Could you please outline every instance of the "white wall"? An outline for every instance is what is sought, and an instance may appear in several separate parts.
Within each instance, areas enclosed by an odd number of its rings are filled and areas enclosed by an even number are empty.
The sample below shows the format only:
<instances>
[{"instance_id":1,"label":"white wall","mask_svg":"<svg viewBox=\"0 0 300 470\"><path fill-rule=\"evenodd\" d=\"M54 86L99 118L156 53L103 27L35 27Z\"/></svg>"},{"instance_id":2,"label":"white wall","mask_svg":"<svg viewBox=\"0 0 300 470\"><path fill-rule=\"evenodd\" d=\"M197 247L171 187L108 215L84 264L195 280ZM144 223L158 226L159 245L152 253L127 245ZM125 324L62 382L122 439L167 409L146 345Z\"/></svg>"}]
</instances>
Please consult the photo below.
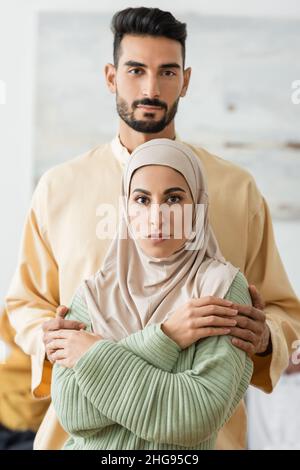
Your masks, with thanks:
<instances>
[{"instance_id":1,"label":"white wall","mask_svg":"<svg viewBox=\"0 0 300 470\"><path fill-rule=\"evenodd\" d=\"M185 0L184 2L180 0L165 0L158 2L150 0L138 0L134 1L130 0L96 0L26 0L27 5L44 10L67 10L76 11L84 10L109 11L116 10L132 6L158 7L162 9L178 12L195 11L206 14L220 14L238 16L256 16L278 17L278 18L287 17L293 18L300 17L300 4L298 0L254 0L250 1L232 0Z\"/></svg>"},{"instance_id":2,"label":"white wall","mask_svg":"<svg viewBox=\"0 0 300 470\"><path fill-rule=\"evenodd\" d=\"M32 186L32 153L33 131L32 127L34 90L35 30L35 12L39 10L82 10L113 11L129 6L156 6L157 3L150 1L121 1L85 0L0 0L0 78L7 83L7 103L0 106L0 213L1 217L0 234L0 303L5 295L16 261L21 229L25 213L29 203ZM176 12L183 11L197 11L201 13L214 14L257 16L267 16L300 18L300 3L296 0L272 0L244 2L236 0L222 1L204 0L184 1L175 0L159 2L159 7ZM299 272L295 270L295 266L299 266L299 249L293 258L281 252L288 272L292 273L292 280L297 291L300 295ZM298 241L295 230L291 229L278 230L278 245L287 246L284 240L289 239L288 245L297 247Z\"/></svg>"},{"instance_id":3,"label":"white wall","mask_svg":"<svg viewBox=\"0 0 300 470\"><path fill-rule=\"evenodd\" d=\"M0 303L1 303L16 263L17 253L22 225L31 192L32 164L32 153L31 149L32 139L32 108L33 68L32 60L34 56L33 31L33 17L31 11L21 6L20 2L14 0L0 1L0 79L6 82L6 104L0 104L0 234Z\"/></svg>"}]
</instances>

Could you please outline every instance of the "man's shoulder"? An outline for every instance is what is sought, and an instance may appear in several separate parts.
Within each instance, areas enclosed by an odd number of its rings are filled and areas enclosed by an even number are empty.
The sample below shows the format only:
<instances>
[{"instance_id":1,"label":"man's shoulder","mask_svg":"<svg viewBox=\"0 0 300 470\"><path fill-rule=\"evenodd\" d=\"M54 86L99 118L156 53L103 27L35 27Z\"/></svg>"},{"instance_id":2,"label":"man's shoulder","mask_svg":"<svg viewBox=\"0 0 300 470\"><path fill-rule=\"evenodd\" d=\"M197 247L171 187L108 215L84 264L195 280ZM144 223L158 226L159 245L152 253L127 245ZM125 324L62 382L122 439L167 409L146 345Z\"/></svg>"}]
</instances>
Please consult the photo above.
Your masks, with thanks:
<instances>
[{"instance_id":1,"label":"man's shoulder","mask_svg":"<svg viewBox=\"0 0 300 470\"><path fill-rule=\"evenodd\" d=\"M40 178L38 186L46 187L54 185L73 183L78 179L85 176L88 172L93 171L94 166L99 165L104 154L106 154L110 147L110 143L101 144L85 152L80 154L75 157L60 164L54 166L47 170Z\"/></svg>"},{"instance_id":2,"label":"man's shoulder","mask_svg":"<svg viewBox=\"0 0 300 470\"><path fill-rule=\"evenodd\" d=\"M245 169L238 165L230 161L220 157L197 145L189 143L185 143L191 147L200 159L203 165L206 172L211 173L213 172L218 174L222 174L223 177L228 175L232 178L238 178L243 181L255 184L253 176Z\"/></svg>"},{"instance_id":3,"label":"man's shoulder","mask_svg":"<svg viewBox=\"0 0 300 470\"><path fill-rule=\"evenodd\" d=\"M205 175L207 177L208 185L214 197L218 194L222 194L222 199L224 202L224 194L230 200L235 197L240 201L247 204L249 209L249 213L254 214L263 207L263 198L261 193L256 184L254 177L245 169L240 166L213 154L201 147L193 144L187 143L199 158L203 166ZM222 191L220 191L221 185L222 187Z\"/></svg>"}]
</instances>

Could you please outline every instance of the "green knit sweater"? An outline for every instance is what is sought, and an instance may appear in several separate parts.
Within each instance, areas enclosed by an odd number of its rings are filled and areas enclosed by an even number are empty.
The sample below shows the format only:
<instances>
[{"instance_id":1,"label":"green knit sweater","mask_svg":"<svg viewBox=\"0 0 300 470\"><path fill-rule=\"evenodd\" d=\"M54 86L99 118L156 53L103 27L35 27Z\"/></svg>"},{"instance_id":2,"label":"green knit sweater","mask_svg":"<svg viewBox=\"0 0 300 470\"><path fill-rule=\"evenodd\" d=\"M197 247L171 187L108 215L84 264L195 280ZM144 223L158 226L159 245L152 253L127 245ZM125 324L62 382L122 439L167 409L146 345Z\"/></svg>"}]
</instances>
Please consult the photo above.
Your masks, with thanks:
<instances>
[{"instance_id":1,"label":"green knit sweater","mask_svg":"<svg viewBox=\"0 0 300 470\"><path fill-rule=\"evenodd\" d=\"M249 384L253 369L252 362L245 353L232 345L229 336L208 337L183 350L161 330L160 324L153 324L117 342L109 340L100 340L91 347L71 370L57 365L53 367L52 386L52 398L55 409L62 426L71 435L63 449L214 449L218 431L230 417L244 394ZM240 303L251 304L246 281L242 274L238 273L225 298ZM78 295L75 295L67 318L84 322L91 331L91 325L87 309Z\"/></svg>"}]
</instances>

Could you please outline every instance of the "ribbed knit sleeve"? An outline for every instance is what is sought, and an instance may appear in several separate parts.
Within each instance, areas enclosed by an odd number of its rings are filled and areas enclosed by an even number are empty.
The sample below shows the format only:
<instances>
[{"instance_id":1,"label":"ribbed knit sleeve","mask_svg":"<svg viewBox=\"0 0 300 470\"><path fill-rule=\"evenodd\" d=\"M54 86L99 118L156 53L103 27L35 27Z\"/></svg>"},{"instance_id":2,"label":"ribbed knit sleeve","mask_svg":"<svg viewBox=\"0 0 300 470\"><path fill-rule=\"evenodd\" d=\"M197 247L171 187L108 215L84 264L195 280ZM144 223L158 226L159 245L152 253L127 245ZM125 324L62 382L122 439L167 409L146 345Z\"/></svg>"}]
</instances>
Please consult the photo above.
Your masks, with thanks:
<instances>
[{"instance_id":1,"label":"ribbed knit sleeve","mask_svg":"<svg viewBox=\"0 0 300 470\"><path fill-rule=\"evenodd\" d=\"M252 305L252 302L250 294L248 288L248 283L244 275L240 272L238 272L233 281L225 297L225 299L226 299L239 304Z\"/></svg>"},{"instance_id":2,"label":"ribbed knit sleeve","mask_svg":"<svg viewBox=\"0 0 300 470\"><path fill-rule=\"evenodd\" d=\"M122 350L118 345L106 340L97 343L79 360L74 369L77 382L80 390L89 401L108 418L125 427L143 439L152 441L185 446L194 445L210 437L212 433L221 428L232 413L248 387L252 373L252 362L246 358L246 354L241 354L232 346L229 337L215 337L199 342L193 365L190 370L174 374L157 369L130 352Z\"/></svg>"},{"instance_id":3,"label":"ribbed knit sleeve","mask_svg":"<svg viewBox=\"0 0 300 470\"><path fill-rule=\"evenodd\" d=\"M51 385L51 393L52 401L59 419L65 430L74 435L79 434L81 435L83 430L87 431L106 427L115 423L112 420L108 419L96 408L86 398L78 389L78 385L75 378L74 370L55 365L54 364ZM171 371L178 359L181 348L162 331L160 324L153 324L123 339L118 343L125 349L139 355L148 363L167 371ZM68 314L67 319L81 321L87 326L86 331L91 331L92 327L89 315L79 289L74 296ZM82 413L77 413L78 410L82 410Z\"/></svg>"},{"instance_id":4,"label":"ribbed knit sleeve","mask_svg":"<svg viewBox=\"0 0 300 470\"><path fill-rule=\"evenodd\" d=\"M181 349L176 342L175 342L164 333L161 328L161 324L153 324L148 326L147 326L142 330L136 332L124 338L117 343L123 347L123 348L136 354L140 357L154 366L170 372L178 360ZM86 304L81 293L80 287L76 293L75 293L67 318L71 320L75 320L83 323L87 326L86 331L92 331L92 326Z\"/></svg>"},{"instance_id":5,"label":"ribbed knit sleeve","mask_svg":"<svg viewBox=\"0 0 300 470\"><path fill-rule=\"evenodd\" d=\"M244 352L234 347L228 336L207 338L196 343L194 357L189 369L179 372L172 372L154 366L120 344L107 340L99 341L78 361L73 370L65 372L58 366L54 366L53 389L53 402L62 423L74 434L76 430L107 426L113 422L128 430L145 441L189 448L209 439L229 418L248 387L251 378L253 365ZM242 275L238 275L226 298L248 304L247 293L247 286ZM171 344L159 328L159 340ZM136 345L143 344L136 335L134 339ZM155 347L154 343L150 349Z\"/></svg>"},{"instance_id":6,"label":"ribbed knit sleeve","mask_svg":"<svg viewBox=\"0 0 300 470\"><path fill-rule=\"evenodd\" d=\"M171 372L178 359L181 348L161 330L161 324L153 324L146 327L142 331L132 334L118 342L118 344L128 351L130 351L155 367Z\"/></svg>"}]
</instances>

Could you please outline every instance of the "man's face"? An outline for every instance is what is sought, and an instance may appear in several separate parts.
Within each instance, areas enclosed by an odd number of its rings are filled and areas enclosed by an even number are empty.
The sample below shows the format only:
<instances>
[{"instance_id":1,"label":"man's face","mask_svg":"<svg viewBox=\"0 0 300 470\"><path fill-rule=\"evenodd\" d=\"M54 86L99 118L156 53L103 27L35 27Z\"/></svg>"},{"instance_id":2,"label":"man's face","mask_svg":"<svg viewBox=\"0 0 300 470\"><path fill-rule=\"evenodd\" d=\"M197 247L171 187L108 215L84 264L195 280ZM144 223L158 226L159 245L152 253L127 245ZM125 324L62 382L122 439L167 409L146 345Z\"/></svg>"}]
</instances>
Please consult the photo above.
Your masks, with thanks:
<instances>
[{"instance_id":1,"label":"man's face","mask_svg":"<svg viewBox=\"0 0 300 470\"><path fill-rule=\"evenodd\" d=\"M116 93L117 111L122 120L131 128L142 133L159 133L174 119L180 97L185 95L191 69L183 70L183 61L181 44L177 41L161 37L125 35L122 40L117 70L112 65L110 69L111 75L108 79L109 69L107 69L107 77L110 90Z\"/></svg>"}]
</instances>

